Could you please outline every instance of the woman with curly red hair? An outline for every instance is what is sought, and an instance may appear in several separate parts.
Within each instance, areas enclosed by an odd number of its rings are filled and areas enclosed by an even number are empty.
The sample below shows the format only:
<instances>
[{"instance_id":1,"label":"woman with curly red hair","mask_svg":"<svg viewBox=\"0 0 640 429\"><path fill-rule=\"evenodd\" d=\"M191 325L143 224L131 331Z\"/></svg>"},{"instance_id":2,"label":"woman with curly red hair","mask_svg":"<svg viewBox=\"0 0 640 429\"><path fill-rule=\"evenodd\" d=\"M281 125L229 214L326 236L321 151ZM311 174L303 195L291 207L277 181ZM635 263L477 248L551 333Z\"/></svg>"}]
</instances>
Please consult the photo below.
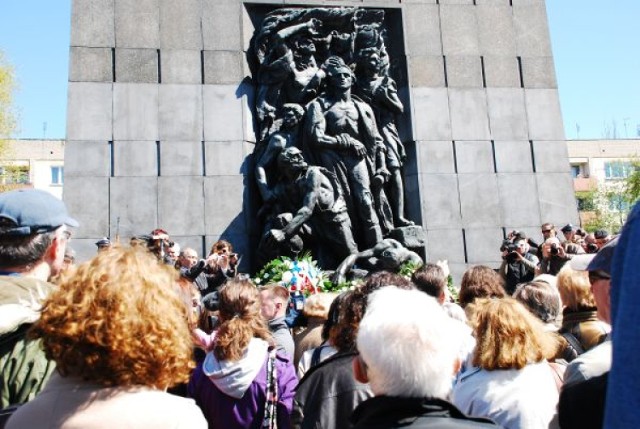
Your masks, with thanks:
<instances>
[{"instance_id":1,"label":"woman with curly red hair","mask_svg":"<svg viewBox=\"0 0 640 429\"><path fill-rule=\"evenodd\" d=\"M277 427L283 429L290 428L290 416L297 380L291 357L277 352L266 322L260 312L260 297L257 289L249 280L231 279L219 289L219 328L203 362L195 370L188 387L189 395L195 399L209 423L209 427L236 429Z\"/></svg>"},{"instance_id":2,"label":"woman with curly red hair","mask_svg":"<svg viewBox=\"0 0 640 429\"><path fill-rule=\"evenodd\" d=\"M176 291L177 272L170 267L161 265L153 255L144 249L115 247L101 253L63 278L59 286L45 302L40 319L33 326L30 336L41 339L46 356L57 363L57 370L44 390L32 401L21 407L8 422L7 428L87 428L120 427L153 428L206 428L206 422L201 412L192 400L170 395L164 390L188 379L192 366L192 347L187 320L188 314Z\"/></svg>"}]
</instances>

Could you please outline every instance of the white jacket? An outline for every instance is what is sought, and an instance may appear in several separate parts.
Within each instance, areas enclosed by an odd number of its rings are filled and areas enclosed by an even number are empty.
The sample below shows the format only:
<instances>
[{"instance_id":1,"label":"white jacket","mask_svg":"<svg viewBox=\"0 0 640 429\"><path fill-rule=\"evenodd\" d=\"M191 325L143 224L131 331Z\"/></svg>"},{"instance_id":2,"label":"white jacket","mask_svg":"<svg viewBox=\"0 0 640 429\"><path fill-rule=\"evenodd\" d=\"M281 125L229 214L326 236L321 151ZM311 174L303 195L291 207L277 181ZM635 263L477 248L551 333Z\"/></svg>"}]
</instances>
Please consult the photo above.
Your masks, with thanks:
<instances>
[{"instance_id":1,"label":"white jacket","mask_svg":"<svg viewBox=\"0 0 640 429\"><path fill-rule=\"evenodd\" d=\"M552 429L559 428L556 408L558 403L559 395L553 376L552 370L546 361L540 363L528 365L521 369L501 370L490 371L477 368L473 368L461 375L452 392L452 403L467 415L477 417L488 417L507 429Z\"/></svg>"}]
</instances>

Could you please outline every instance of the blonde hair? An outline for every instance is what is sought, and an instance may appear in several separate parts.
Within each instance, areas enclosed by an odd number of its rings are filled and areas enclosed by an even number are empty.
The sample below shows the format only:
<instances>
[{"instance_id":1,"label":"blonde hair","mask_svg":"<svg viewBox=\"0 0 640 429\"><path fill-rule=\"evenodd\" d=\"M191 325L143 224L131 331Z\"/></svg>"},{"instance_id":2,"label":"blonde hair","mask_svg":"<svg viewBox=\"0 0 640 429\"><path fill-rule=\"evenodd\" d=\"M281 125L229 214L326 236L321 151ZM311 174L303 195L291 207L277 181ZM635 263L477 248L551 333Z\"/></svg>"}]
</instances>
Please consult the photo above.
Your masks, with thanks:
<instances>
[{"instance_id":1,"label":"blonde hair","mask_svg":"<svg viewBox=\"0 0 640 429\"><path fill-rule=\"evenodd\" d=\"M577 271L572 269L569 264L565 264L558 274L557 279L557 285L563 305L571 311L577 311L596 308L596 303L594 297L591 291L590 284L587 271Z\"/></svg>"},{"instance_id":2,"label":"blonde hair","mask_svg":"<svg viewBox=\"0 0 640 429\"><path fill-rule=\"evenodd\" d=\"M237 361L242 357L252 338L260 338L271 342L271 335L265 322L260 312L260 297L257 289L249 280L231 279L219 290L219 315L221 323L217 332L213 352L218 360Z\"/></svg>"},{"instance_id":3,"label":"blonde hair","mask_svg":"<svg viewBox=\"0 0 640 429\"><path fill-rule=\"evenodd\" d=\"M306 300L304 306L303 312L306 317L314 317L326 320L328 317L329 309L334 299L336 298L337 294L333 293L317 293L309 296Z\"/></svg>"},{"instance_id":4,"label":"blonde hair","mask_svg":"<svg viewBox=\"0 0 640 429\"><path fill-rule=\"evenodd\" d=\"M470 305L469 320L473 328L477 343L473 358L473 365L487 370L506 369L520 369L528 364L535 363L554 357L559 347L557 335L544 331L544 325L519 302L512 298L507 297L499 299L479 299Z\"/></svg>"},{"instance_id":5,"label":"blonde hair","mask_svg":"<svg viewBox=\"0 0 640 429\"><path fill-rule=\"evenodd\" d=\"M72 375L107 386L122 386L143 385L163 389L188 380L192 367L192 343L190 339L185 306L174 289L179 276L175 269L159 263L156 257L144 249L113 246L63 277L58 287L50 296L44 305L40 319L34 324L30 336L41 339L47 357L57 363L57 369L63 376Z\"/></svg>"}]
</instances>

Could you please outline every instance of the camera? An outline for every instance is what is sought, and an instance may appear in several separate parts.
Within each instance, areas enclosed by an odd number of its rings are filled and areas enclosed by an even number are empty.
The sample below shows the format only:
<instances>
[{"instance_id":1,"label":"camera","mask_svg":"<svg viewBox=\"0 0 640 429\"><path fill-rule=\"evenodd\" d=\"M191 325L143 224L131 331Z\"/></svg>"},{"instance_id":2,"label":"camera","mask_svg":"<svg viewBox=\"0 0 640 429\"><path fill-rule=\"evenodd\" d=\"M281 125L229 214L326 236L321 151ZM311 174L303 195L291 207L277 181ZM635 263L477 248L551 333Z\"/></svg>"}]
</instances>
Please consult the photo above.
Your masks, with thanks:
<instances>
[{"instance_id":1,"label":"camera","mask_svg":"<svg viewBox=\"0 0 640 429\"><path fill-rule=\"evenodd\" d=\"M517 258L518 255L515 254L518 249L518 246L511 242L511 240L504 240L501 246L500 247L500 251L503 252L507 252L507 254L505 258L508 262L514 262Z\"/></svg>"},{"instance_id":2,"label":"camera","mask_svg":"<svg viewBox=\"0 0 640 429\"><path fill-rule=\"evenodd\" d=\"M552 243L550 247L550 251L551 255L558 255L559 253L559 248L560 246L556 243Z\"/></svg>"},{"instance_id":3,"label":"camera","mask_svg":"<svg viewBox=\"0 0 640 429\"><path fill-rule=\"evenodd\" d=\"M502 252L512 253L517 251L518 247L517 245L513 243L509 240L504 240L500 248Z\"/></svg>"},{"instance_id":4,"label":"camera","mask_svg":"<svg viewBox=\"0 0 640 429\"><path fill-rule=\"evenodd\" d=\"M593 243L588 243L586 247L586 252L590 254L593 254L598 252L598 248L597 244Z\"/></svg>"}]
</instances>

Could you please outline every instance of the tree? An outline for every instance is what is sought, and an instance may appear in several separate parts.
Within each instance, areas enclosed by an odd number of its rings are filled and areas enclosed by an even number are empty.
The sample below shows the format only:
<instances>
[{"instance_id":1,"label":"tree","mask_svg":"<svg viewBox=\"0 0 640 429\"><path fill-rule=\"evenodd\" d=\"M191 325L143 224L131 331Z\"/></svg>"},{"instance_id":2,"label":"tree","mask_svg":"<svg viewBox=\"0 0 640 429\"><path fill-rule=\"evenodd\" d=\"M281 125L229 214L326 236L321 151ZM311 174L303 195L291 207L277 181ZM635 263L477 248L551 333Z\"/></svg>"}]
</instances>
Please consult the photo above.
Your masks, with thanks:
<instances>
[{"instance_id":1,"label":"tree","mask_svg":"<svg viewBox=\"0 0 640 429\"><path fill-rule=\"evenodd\" d=\"M17 127L17 116L14 109L13 102L13 96L16 89L16 82L13 68L5 58L3 52L0 50L0 157L7 149L7 140L11 138Z\"/></svg>"},{"instance_id":2,"label":"tree","mask_svg":"<svg viewBox=\"0 0 640 429\"><path fill-rule=\"evenodd\" d=\"M599 229L604 229L614 233L619 231L626 220L630 206L626 191L626 181L619 180L605 184L601 184L591 191L578 193L576 195L579 205L579 210L584 211L591 211L596 215L584 223L584 227L589 233Z\"/></svg>"},{"instance_id":3,"label":"tree","mask_svg":"<svg viewBox=\"0 0 640 429\"><path fill-rule=\"evenodd\" d=\"M640 159L632 161L633 170L625 180L625 196L631 205L637 202L640 198Z\"/></svg>"}]
</instances>

